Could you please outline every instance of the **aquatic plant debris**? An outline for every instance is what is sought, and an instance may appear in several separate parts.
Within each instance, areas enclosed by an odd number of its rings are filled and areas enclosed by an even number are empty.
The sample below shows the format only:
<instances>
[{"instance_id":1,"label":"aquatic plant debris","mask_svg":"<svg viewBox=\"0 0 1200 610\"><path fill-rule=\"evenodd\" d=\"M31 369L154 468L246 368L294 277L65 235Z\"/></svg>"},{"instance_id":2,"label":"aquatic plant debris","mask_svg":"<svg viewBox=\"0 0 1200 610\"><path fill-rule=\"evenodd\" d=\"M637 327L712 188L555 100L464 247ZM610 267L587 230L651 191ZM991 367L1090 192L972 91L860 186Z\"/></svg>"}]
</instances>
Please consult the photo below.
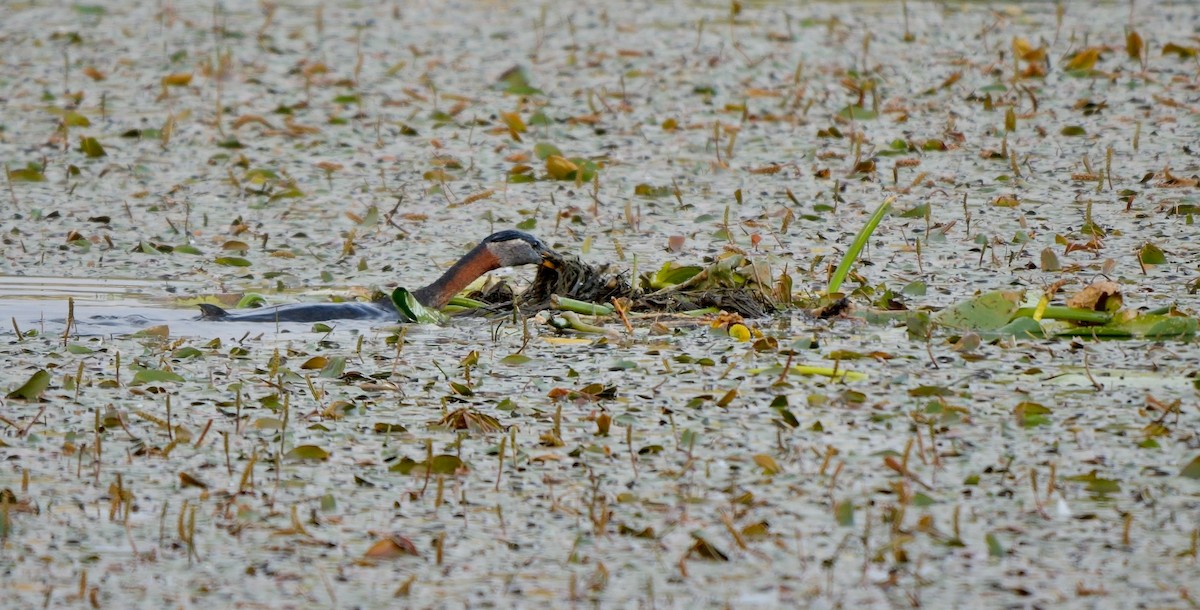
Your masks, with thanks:
<instances>
[{"instance_id":1,"label":"aquatic plant debris","mask_svg":"<svg viewBox=\"0 0 1200 610\"><path fill-rule=\"evenodd\" d=\"M769 269L741 255L732 254L706 266L687 267L683 273L658 272L641 277L641 287L635 289L628 279L626 273L613 270L612 265L593 265L572 254L563 254L561 260L553 267L540 267L531 285L517 297L511 297L511 288L492 289L502 296L491 304L503 308L517 304L527 313L555 307L554 298L565 298L574 303L577 310L585 307L585 303L603 307L602 311L578 312L607 315L612 311L605 304L620 298L631 299L633 311L652 312L686 312L710 307L740 314L749 318L759 318L775 310L776 306L768 291L772 279Z\"/></svg>"}]
</instances>

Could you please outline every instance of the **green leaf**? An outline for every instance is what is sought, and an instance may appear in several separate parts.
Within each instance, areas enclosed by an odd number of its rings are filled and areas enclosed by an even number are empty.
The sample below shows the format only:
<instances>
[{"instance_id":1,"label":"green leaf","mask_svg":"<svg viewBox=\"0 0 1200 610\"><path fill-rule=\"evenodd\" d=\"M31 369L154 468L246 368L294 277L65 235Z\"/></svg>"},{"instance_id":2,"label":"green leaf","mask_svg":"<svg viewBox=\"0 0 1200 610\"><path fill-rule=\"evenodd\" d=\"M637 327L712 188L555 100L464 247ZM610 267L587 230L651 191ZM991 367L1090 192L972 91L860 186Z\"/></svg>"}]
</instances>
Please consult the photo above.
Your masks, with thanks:
<instances>
[{"instance_id":1,"label":"green leaf","mask_svg":"<svg viewBox=\"0 0 1200 610\"><path fill-rule=\"evenodd\" d=\"M64 124L74 127L88 127L91 125L90 121L86 116L74 111L68 111L63 114L63 120Z\"/></svg>"},{"instance_id":2,"label":"green leaf","mask_svg":"<svg viewBox=\"0 0 1200 610\"><path fill-rule=\"evenodd\" d=\"M185 382L183 377L173 372L155 369L143 369L134 374L133 384L137 385L149 383L169 382Z\"/></svg>"},{"instance_id":3,"label":"green leaf","mask_svg":"<svg viewBox=\"0 0 1200 610\"><path fill-rule=\"evenodd\" d=\"M674 188L670 186L655 186L644 183L640 183L635 186L634 194L640 197L651 198L658 198L668 196L674 194Z\"/></svg>"},{"instance_id":4,"label":"green leaf","mask_svg":"<svg viewBox=\"0 0 1200 610\"><path fill-rule=\"evenodd\" d=\"M259 307L266 306L268 303L267 299L262 295L258 293L245 293L237 303L236 308L240 309L244 308Z\"/></svg>"},{"instance_id":5,"label":"green leaf","mask_svg":"<svg viewBox=\"0 0 1200 610\"><path fill-rule=\"evenodd\" d=\"M1197 333L1200 322L1195 317L1146 313L1128 320L1097 326L1087 326L1057 331L1056 336L1069 336L1123 338L1128 337L1147 338L1190 337Z\"/></svg>"},{"instance_id":6,"label":"green leaf","mask_svg":"<svg viewBox=\"0 0 1200 610\"><path fill-rule=\"evenodd\" d=\"M577 158L572 158L571 161L577 164L579 168L578 173L574 178L580 182L585 183L589 183L593 181L600 167L594 161Z\"/></svg>"},{"instance_id":7,"label":"green leaf","mask_svg":"<svg viewBox=\"0 0 1200 610\"><path fill-rule=\"evenodd\" d=\"M512 85L505 89L505 92L516 95L544 95L543 91L535 87L524 85Z\"/></svg>"},{"instance_id":8,"label":"green leaf","mask_svg":"<svg viewBox=\"0 0 1200 610\"><path fill-rule=\"evenodd\" d=\"M543 95L542 91L531 84L529 75L524 67L516 67L505 72L498 80L499 88L507 93L517 95Z\"/></svg>"},{"instance_id":9,"label":"green leaf","mask_svg":"<svg viewBox=\"0 0 1200 610\"><path fill-rule=\"evenodd\" d=\"M852 500L844 500L835 504L835 519L840 526L849 527L854 525L854 506Z\"/></svg>"},{"instance_id":10,"label":"green leaf","mask_svg":"<svg viewBox=\"0 0 1200 610\"><path fill-rule=\"evenodd\" d=\"M106 152L101 144L93 137L86 137L81 138L80 147L80 151L90 158L96 158L106 156Z\"/></svg>"},{"instance_id":11,"label":"green leaf","mask_svg":"<svg viewBox=\"0 0 1200 610\"><path fill-rule=\"evenodd\" d=\"M391 301L401 315L403 321L415 323L432 324L442 324L446 322L446 317L439 311L426 307L417 301L415 297L406 288L398 287L391 294Z\"/></svg>"},{"instance_id":12,"label":"green leaf","mask_svg":"<svg viewBox=\"0 0 1200 610\"><path fill-rule=\"evenodd\" d=\"M380 216L379 208L374 205L370 206L360 222L360 226L369 228L378 224Z\"/></svg>"},{"instance_id":13,"label":"green leaf","mask_svg":"<svg viewBox=\"0 0 1200 610\"><path fill-rule=\"evenodd\" d=\"M1121 488L1120 483L1116 480L1102 478L1098 476L1096 471L1093 470L1086 474L1064 477L1064 480L1086 484L1086 489L1091 493L1101 497L1107 496L1109 494L1119 492Z\"/></svg>"},{"instance_id":14,"label":"green leaf","mask_svg":"<svg viewBox=\"0 0 1200 610\"><path fill-rule=\"evenodd\" d=\"M436 474L449 475L453 475L466 465L458 456L444 454L435 456L431 459L429 467L431 473Z\"/></svg>"},{"instance_id":15,"label":"green leaf","mask_svg":"<svg viewBox=\"0 0 1200 610\"><path fill-rule=\"evenodd\" d=\"M558 295L551 295L551 307L563 311L569 311L584 315L603 316L613 314L614 308L607 305L582 301Z\"/></svg>"},{"instance_id":16,"label":"green leaf","mask_svg":"<svg viewBox=\"0 0 1200 610\"><path fill-rule=\"evenodd\" d=\"M251 427L257 430L281 430L283 427L283 422L281 419L270 417L257 418L251 425Z\"/></svg>"},{"instance_id":17,"label":"green leaf","mask_svg":"<svg viewBox=\"0 0 1200 610\"><path fill-rule=\"evenodd\" d=\"M7 394L8 399L26 400L28 401L37 400L40 396L48 387L52 376L45 369L38 369L26 382L16 389Z\"/></svg>"},{"instance_id":18,"label":"green leaf","mask_svg":"<svg viewBox=\"0 0 1200 610\"><path fill-rule=\"evenodd\" d=\"M407 457L402 458L399 462L390 467L388 471L415 476L423 476L427 474L451 475L456 474L466 468L464 463L458 456L442 454L433 457L429 462L423 461L417 462Z\"/></svg>"},{"instance_id":19,"label":"green leaf","mask_svg":"<svg viewBox=\"0 0 1200 610\"><path fill-rule=\"evenodd\" d=\"M913 495L912 502L914 506L921 507L926 507L937 503L937 500L921 492L918 492Z\"/></svg>"},{"instance_id":20,"label":"green leaf","mask_svg":"<svg viewBox=\"0 0 1200 610\"><path fill-rule=\"evenodd\" d=\"M418 463L414 460L408 457L404 457L398 462L390 467L388 468L389 472L397 472L401 474L408 475L423 474L424 470L423 466L424 462ZM420 473L416 472L418 464L422 466L422 470Z\"/></svg>"},{"instance_id":21,"label":"green leaf","mask_svg":"<svg viewBox=\"0 0 1200 610\"><path fill-rule=\"evenodd\" d=\"M343 356L332 356L318 374L320 378L340 378L344 371L347 359Z\"/></svg>"},{"instance_id":22,"label":"green leaf","mask_svg":"<svg viewBox=\"0 0 1200 610\"><path fill-rule=\"evenodd\" d=\"M522 354L511 354L501 359L499 363L510 366L518 366L526 364L534 360L530 357Z\"/></svg>"},{"instance_id":23,"label":"green leaf","mask_svg":"<svg viewBox=\"0 0 1200 610\"><path fill-rule=\"evenodd\" d=\"M878 116L875 111L856 105L848 105L839 111L838 115L842 118L856 120L873 120Z\"/></svg>"},{"instance_id":24,"label":"green leaf","mask_svg":"<svg viewBox=\"0 0 1200 610\"><path fill-rule=\"evenodd\" d=\"M251 262L244 258L238 257L219 257L214 260L215 264L234 267L246 267L251 266Z\"/></svg>"},{"instance_id":25,"label":"green leaf","mask_svg":"<svg viewBox=\"0 0 1200 610\"><path fill-rule=\"evenodd\" d=\"M1180 472L1179 476L1194 479L1200 479L1200 455L1198 455L1190 461Z\"/></svg>"},{"instance_id":26,"label":"green leaf","mask_svg":"<svg viewBox=\"0 0 1200 610\"><path fill-rule=\"evenodd\" d=\"M376 422L373 426L373 432L384 434L407 432L407 428L402 424L398 423Z\"/></svg>"},{"instance_id":27,"label":"green leaf","mask_svg":"<svg viewBox=\"0 0 1200 610\"><path fill-rule=\"evenodd\" d=\"M880 203L864 225L856 235L855 239L844 255L834 273L831 277L826 290L826 294L832 294L838 291L842 283L849 273L851 266L865 246L870 236L882 220L884 216L891 208L891 204L895 200L895 196L890 196Z\"/></svg>"},{"instance_id":28,"label":"green leaf","mask_svg":"<svg viewBox=\"0 0 1200 610\"><path fill-rule=\"evenodd\" d=\"M289 184L287 187L270 195L269 200L274 201L285 198L301 198L305 196L304 192L299 189L293 184Z\"/></svg>"},{"instance_id":29,"label":"green leaf","mask_svg":"<svg viewBox=\"0 0 1200 610\"><path fill-rule=\"evenodd\" d=\"M1047 424L1050 420L1048 416L1053 412L1049 408L1037 403L1026 401L1018 404L1014 409L1014 414L1018 421L1022 426L1027 428Z\"/></svg>"},{"instance_id":30,"label":"green leaf","mask_svg":"<svg viewBox=\"0 0 1200 610\"><path fill-rule=\"evenodd\" d=\"M130 336L136 338L167 339L169 335L169 327L166 325L156 325L141 329L131 334Z\"/></svg>"},{"instance_id":31,"label":"green leaf","mask_svg":"<svg viewBox=\"0 0 1200 610\"><path fill-rule=\"evenodd\" d=\"M998 558L1005 556L1005 551L994 534L989 532L985 537L985 541L988 549L989 556Z\"/></svg>"},{"instance_id":32,"label":"green leaf","mask_svg":"<svg viewBox=\"0 0 1200 610\"><path fill-rule=\"evenodd\" d=\"M650 280L651 289L660 289L675 285L681 284L691 279L705 269L699 266L681 266L675 263L667 262L658 270Z\"/></svg>"},{"instance_id":33,"label":"green leaf","mask_svg":"<svg viewBox=\"0 0 1200 610\"><path fill-rule=\"evenodd\" d=\"M7 177L10 182L44 182L46 179L41 165L30 161L25 168L21 169L7 170Z\"/></svg>"},{"instance_id":34,"label":"green leaf","mask_svg":"<svg viewBox=\"0 0 1200 610\"><path fill-rule=\"evenodd\" d=\"M904 286L901 290L901 294L912 297L926 296L927 285L924 281L916 280Z\"/></svg>"},{"instance_id":35,"label":"green leaf","mask_svg":"<svg viewBox=\"0 0 1200 610\"><path fill-rule=\"evenodd\" d=\"M447 305L449 307L451 306L466 309L477 309L487 307L488 303L459 295L452 297Z\"/></svg>"},{"instance_id":36,"label":"green leaf","mask_svg":"<svg viewBox=\"0 0 1200 610\"><path fill-rule=\"evenodd\" d=\"M1023 296L1023 291L991 291L944 309L933 316L933 321L940 325L963 330L993 330L1001 328L1008 324L1020 306Z\"/></svg>"},{"instance_id":37,"label":"green leaf","mask_svg":"<svg viewBox=\"0 0 1200 610\"><path fill-rule=\"evenodd\" d=\"M1147 265L1154 265L1165 264L1167 260L1162 250L1153 244L1147 243L1141 248L1139 255L1141 263Z\"/></svg>"},{"instance_id":38,"label":"green leaf","mask_svg":"<svg viewBox=\"0 0 1200 610\"><path fill-rule=\"evenodd\" d=\"M71 344L67 346L67 351L72 354L82 355L94 353L94 350L86 346L78 344Z\"/></svg>"},{"instance_id":39,"label":"green leaf","mask_svg":"<svg viewBox=\"0 0 1200 610\"><path fill-rule=\"evenodd\" d=\"M1019 339L1035 338L1042 337L1045 333L1041 323L1030 317L1017 317L1007 324L993 331L980 333L981 337L986 339L1015 337Z\"/></svg>"},{"instance_id":40,"label":"green leaf","mask_svg":"<svg viewBox=\"0 0 1200 610\"><path fill-rule=\"evenodd\" d=\"M544 161L551 156L564 156L557 146L547 143L537 143L534 147L534 153L537 158Z\"/></svg>"},{"instance_id":41,"label":"green leaf","mask_svg":"<svg viewBox=\"0 0 1200 610\"><path fill-rule=\"evenodd\" d=\"M942 397L954 396L954 391L943 386L924 385L908 390L908 395L914 397L931 397L935 396Z\"/></svg>"},{"instance_id":42,"label":"green leaf","mask_svg":"<svg viewBox=\"0 0 1200 610\"><path fill-rule=\"evenodd\" d=\"M254 168L246 171L243 176L243 180L256 185L266 184L267 182L279 180L279 175L273 170L265 168Z\"/></svg>"},{"instance_id":43,"label":"green leaf","mask_svg":"<svg viewBox=\"0 0 1200 610\"><path fill-rule=\"evenodd\" d=\"M906 332L909 339L919 341L924 341L931 333L932 322L929 313L925 311L908 311L904 317Z\"/></svg>"},{"instance_id":44,"label":"green leaf","mask_svg":"<svg viewBox=\"0 0 1200 610\"><path fill-rule=\"evenodd\" d=\"M288 451L284 456L285 460L294 461L314 460L319 461L327 460L330 456L329 452L315 445L300 445Z\"/></svg>"},{"instance_id":45,"label":"green leaf","mask_svg":"<svg viewBox=\"0 0 1200 610\"><path fill-rule=\"evenodd\" d=\"M786 407L779 407L775 409L778 413L779 417L773 420L777 427L784 429L794 429L799 427L800 423L792 411Z\"/></svg>"}]
</instances>

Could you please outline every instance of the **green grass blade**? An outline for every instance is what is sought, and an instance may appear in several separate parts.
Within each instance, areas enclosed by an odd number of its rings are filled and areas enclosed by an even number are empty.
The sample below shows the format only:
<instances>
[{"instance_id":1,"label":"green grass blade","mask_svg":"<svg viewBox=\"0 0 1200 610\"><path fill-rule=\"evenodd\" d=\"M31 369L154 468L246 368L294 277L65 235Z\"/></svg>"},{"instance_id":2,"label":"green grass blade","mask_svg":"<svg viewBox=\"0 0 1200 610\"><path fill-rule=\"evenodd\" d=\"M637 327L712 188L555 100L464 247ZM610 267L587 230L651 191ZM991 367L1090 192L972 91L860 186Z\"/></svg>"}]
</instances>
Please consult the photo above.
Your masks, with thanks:
<instances>
[{"instance_id":1,"label":"green grass blade","mask_svg":"<svg viewBox=\"0 0 1200 610\"><path fill-rule=\"evenodd\" d=\"M843 257L830 280L825 294L832 294L838 291L842 283L847 276L853 263L864 248L870 236L882 220L884 216L890 209L891 205L895 201L895 196L888 196L877 208L860 231Z\"/></svg>"}]
</instances>

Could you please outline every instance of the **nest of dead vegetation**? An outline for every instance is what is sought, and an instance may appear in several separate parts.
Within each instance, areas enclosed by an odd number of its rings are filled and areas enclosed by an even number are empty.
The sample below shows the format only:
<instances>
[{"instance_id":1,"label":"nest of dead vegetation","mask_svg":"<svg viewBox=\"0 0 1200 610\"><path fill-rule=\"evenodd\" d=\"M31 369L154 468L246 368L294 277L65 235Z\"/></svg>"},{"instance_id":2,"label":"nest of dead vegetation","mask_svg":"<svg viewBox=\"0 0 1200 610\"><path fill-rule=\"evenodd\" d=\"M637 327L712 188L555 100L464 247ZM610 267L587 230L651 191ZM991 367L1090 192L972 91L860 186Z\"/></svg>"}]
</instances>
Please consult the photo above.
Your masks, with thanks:
<instances>
[{"instance_id":1,"label":"nest of dead vegetation","mask_svg":"<svg viewBox=\"0 0 1200 610\"><path fill-rule=\"evenodd\" d=\"M518 295L503 281L468 296L489 304L481 313L486 314L510 311L516 308L526 315L550 308L552 295L601 304L608 304L615 298L627 298L633 303L632 310L642 312L682 312L712 307L748 318L762 317L776 309L769 286L770 278L764 268L741 257L721 259L704 268L684 282L654 289L653 274L645 274L640 279L641 287L635 287L625 272L614 270L611 265L590 265L572 254L562 255L555 267L540 266L532 284Z\"/></svg>"}]
</instances>

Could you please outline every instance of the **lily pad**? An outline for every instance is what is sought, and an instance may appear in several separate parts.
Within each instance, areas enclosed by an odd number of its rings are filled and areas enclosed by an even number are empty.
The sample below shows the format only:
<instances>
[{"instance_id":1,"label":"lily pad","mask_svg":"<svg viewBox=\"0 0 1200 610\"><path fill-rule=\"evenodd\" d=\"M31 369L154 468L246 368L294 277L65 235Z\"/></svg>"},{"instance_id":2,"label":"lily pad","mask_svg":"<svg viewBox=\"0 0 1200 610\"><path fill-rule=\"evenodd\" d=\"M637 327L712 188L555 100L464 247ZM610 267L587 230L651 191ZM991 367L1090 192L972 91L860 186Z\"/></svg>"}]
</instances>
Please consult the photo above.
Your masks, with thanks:
<instances>
[{"instance_id":1,"label":"lily pad","mask_svg":"<svg viewBox=\"0 0 1200 610\"><path fill-rule=\"evenodd\" d=\"M1007 325L1019 308L1023 297L1023 291L991 291L944 309L933 316L933 321L940 325L963 330L987 331L999 329Z\"/></svg>"},{"instance_id":2,"label":"lily pad","mask_svg":"<svg viewBox=\"0 0 1200 610\"><path fill-rule=\"evenodd\" d=\"M26 382L16 389L7 394L7 399L30 400L28 401L37 400L40 396L48 387L52 376L45 369L38 369Z\"/></svg>"},{"instance_id":3,"label":"lily pad","mask_svg":"<svg viewBox=\"0 0 1200 610\"><path fill-rule=\"evenodd\" d=\"M305 461L312 460L321 461L326 460L330 457L330 453L326 450L320 447L313 445L300 445L290 450L285 454L284 458L293 461Z\"/></svg>"},{"instance_id":4,"label":"lily pad","mask_svg":"<svg viewBox=\"0 0 1200 610\"><path fill-rule=\"evenodd\" d=\"M691 279L702 271L703 267L691 265L684 266L669 262L666 262L650 279L650 287L654 289L661 289L669 286L681 284Z\"/></svg>"},{"instance_id":5,"label":"lily pad","mask_svg":"<svg viewBox=\"0 0 1200 610\"><path fill-rule=\"evenodd\" d=\"M137 371L134 376L133 385L152 383L167 382L167 381L181 383L185 381L183 377L173 372L155 369L145 369Z\"/></svg>"}]
</instances>

